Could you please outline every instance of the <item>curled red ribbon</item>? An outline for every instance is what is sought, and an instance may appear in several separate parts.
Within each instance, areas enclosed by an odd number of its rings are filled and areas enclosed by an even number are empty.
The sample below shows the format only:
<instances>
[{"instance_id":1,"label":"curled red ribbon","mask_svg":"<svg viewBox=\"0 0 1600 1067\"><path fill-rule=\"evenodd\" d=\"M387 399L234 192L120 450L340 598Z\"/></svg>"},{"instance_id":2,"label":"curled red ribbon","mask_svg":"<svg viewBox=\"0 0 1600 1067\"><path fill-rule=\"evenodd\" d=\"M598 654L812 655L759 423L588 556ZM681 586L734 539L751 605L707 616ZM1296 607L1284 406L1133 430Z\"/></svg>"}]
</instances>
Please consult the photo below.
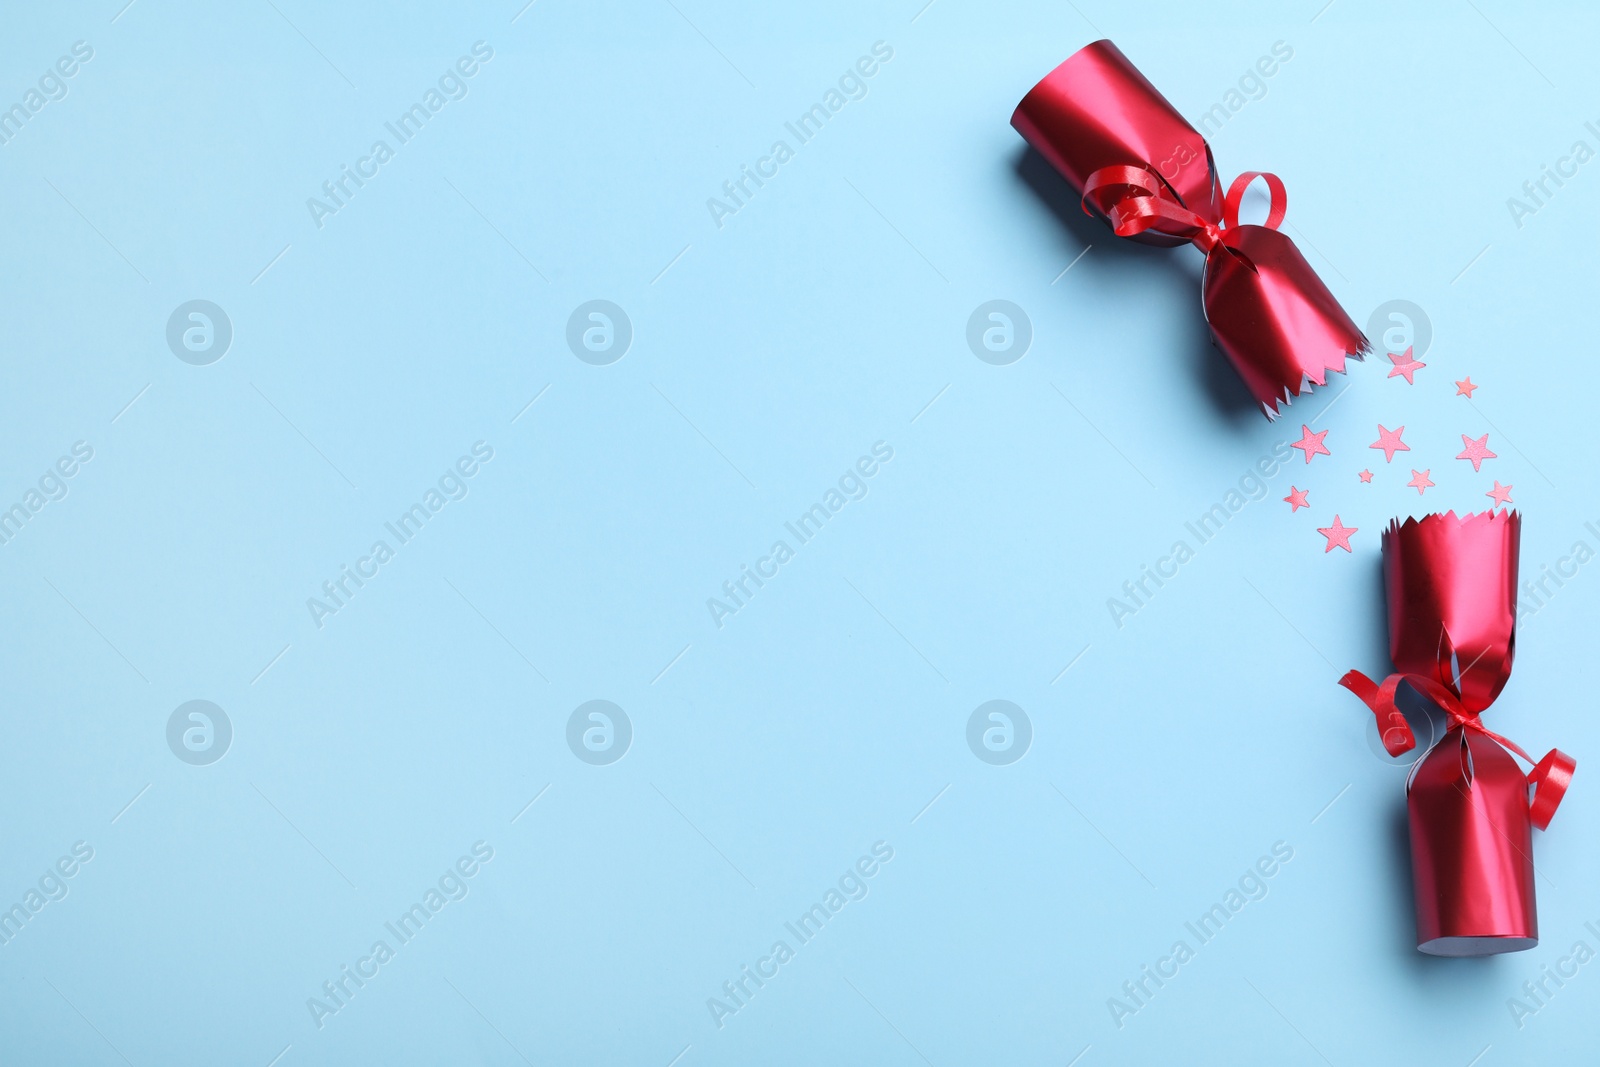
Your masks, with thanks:
<instances>
[{"instance_id":1,"label":"curled red ribbon","mask_svg":"<svg viewBox=\"0 0 1600 1067\"><path fill-rule=\"evenodd\" d=\"M1479 715L1466 709L1453 692L1435 680L1421 675L1401 673L1389 674L1380 686L1360 671L1350 670L1339 682L1364 702L1374 714L1385 750L1392 756L1399 756L1415 747L1415 737L1395 700L1399 685L1404 681L1436 704L1459 727L1480 733L1519 757L1533 768L1525 778L1534 791L1529 806L1530 822L1540 830L1546 829L1569 787L1575 768L1575 759L1555 748L1537 762L1515 743L1484 726Z\"/></svg>"},{"instance_id":2,"label":"curled red ribbon","mask_svg":"<svg viewBox=\"0 0 1600 1067\"><path fill-rule=\"evenodd\" d=\"M1162 196L1164 187L1173 196L1177 195L1156 175L1141 166L1109 166L1092 172L1085 184L1081 202L1084 212L1094 217L1096 211L1105 216L1118 236L1130 237L1150 230L1189 241L1206 254L1221 245L1255 270L1247 257L1224 242L1225 231L1238 227L1238 213L1245 191L1256 178L1264 179L1269 191L1269 214L1261 226L1276 231L1286 215L1287 200L1285 184L1272 172L1245 172L1236 177L1225 195L1220 226Z\"/></svg>"}]
</instances>

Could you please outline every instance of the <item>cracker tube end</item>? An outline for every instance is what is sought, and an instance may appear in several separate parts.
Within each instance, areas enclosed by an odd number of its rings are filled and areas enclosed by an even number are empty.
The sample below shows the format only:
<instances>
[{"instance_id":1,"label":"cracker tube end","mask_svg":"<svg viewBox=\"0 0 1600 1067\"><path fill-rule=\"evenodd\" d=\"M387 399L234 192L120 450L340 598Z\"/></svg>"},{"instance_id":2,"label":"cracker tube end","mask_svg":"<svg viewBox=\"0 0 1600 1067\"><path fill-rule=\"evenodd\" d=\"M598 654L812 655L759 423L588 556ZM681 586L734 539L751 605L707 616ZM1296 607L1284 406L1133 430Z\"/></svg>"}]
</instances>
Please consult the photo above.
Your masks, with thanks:
<instances>
[{"instance_id":1,"label":"cracker tube end","mask_svg":"<svg viewBox=\"0 0 1600 1067\"><path fill-rule=\"evenodd\" d=\"M1014 128L1066 179L1081 199L1090 174L1109 166L1136 166L1161 177L1164 196L1214 224L1221 220L1222 194L1207 142L1109 40L1099 40L1079 50L1044 77L1021 101L1010 120ZM1148 230L1130 239L1150 244L1173 246L1185 243L1183 239Z\"/></svg>"},{"instance_id":2,"label":"cracker tube end","mask_svg":"<svg viewBox=\"0 0 1600 1067\"><path fill-rule=\"evenodd\" d=\"M1269 418L1275 419L1292 400L1327 382L1329 373L1345 373L1347 358L1363 359L1371 345L1286 234L1264 226L1238 225L1225 230L1222 240L1208 255L1203 292L1205 313L1216 344L1229 359Z\"/></svg>"},{"instance_id":3,"label":"cracker tube end","mask_svg":"<svg viewBox=\"0 0 1600 1067\"><path fill-rule=\"evenodd\" d=\"M1516 511L1491 510L1458 516L1452 511L1392 522L1382 539L1391 658L1398 672L1429 677L1457 695L1466 711L1476 714L1488 709L1508 681L1514 657L1521 517Z\"/></svg>"},{"instance_id":4,"label":"cracker tube end","mask_svg":"<svg viewBox=\"0 0 1600 1067\"><path fill-rule=\"evenodd\" d=\"M1481 956L1528 949L1539 943L1527 779L1511 754L1498 743L1478 732L1456 726L1419 761L1411 775L1407 796L1419 952L1443 956Z\"/></svg>"}]
</instances>

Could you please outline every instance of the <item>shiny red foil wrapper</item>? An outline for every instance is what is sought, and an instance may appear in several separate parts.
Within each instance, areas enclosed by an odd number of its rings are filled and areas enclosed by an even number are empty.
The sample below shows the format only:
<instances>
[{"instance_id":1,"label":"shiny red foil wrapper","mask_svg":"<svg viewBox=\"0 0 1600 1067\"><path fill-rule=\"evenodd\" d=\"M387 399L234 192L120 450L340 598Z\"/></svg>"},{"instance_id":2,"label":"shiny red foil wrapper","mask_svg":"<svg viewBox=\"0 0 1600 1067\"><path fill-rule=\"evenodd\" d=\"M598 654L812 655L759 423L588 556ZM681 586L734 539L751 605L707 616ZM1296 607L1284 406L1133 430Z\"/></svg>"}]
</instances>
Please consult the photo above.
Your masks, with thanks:
<instances>
[{"instance_id":1,"label":"shiny red foil wrapper","mask_svg":"<svg viewBox=\"0 0 1600 1067\"><path fill-rule=\"evenodd\" d=\"M1024 97L1012 116L1012 126L1075 188L1088 212L1107 221L1120 236L1158 246L1195 243L1206 255L1202 305L1216 344L1230 360L1270 419L1278 416L1281 405L1326 382L1329 371L1344 372L1347 357L1362 358L1369 344L1290 239L1276 229L1284 209L1282 183L1268 174L1274 204L1266 225L1239 225L1236 202L1255 175L1245 175L1224 195L1207 142L1108 39L1084 47L1048 74ZM1133 168L1149 176L1134 185L1109 179L1108 169Z\"/></svg>"},{"instance_id":2,"label":"shiny red foil wrapper","mask_svg":"<svg viewBox=\"0 0 1600 1067\"><path fill-rule=\"evenodd\" d=\"M1456 723L1414 766L1406 784L1419 951L1442 956L1478 956L1532 948L1538 940L1528 776L1496 736ZM1465 515L1435 514L1392 524L1382 538L1391 656L1399 673L1432 681L1459 700L1460 710L1473 718L1490 705L1508 681L1513 659L1521 516L1511 511Z\"/></svg>"},{"instance_id":3,"label":"shiny red foil wrapper","mask_svg":"<svg viewBox=\"0 0 1600 1067\"><path fill-rule=\"evenodd\" d=\"M1485 735L1453 727L1415 766L1406 791L1413 871L1418 950L1428 954L1446 956L1480 956L1528 949L1538 945L1538 930L1527 778L1511 754Z\"/></svg>"},{"instance_id":4,"label":"shiny red foil wrapper","mask_svg":"<svg viewBox=\"0 0 1600 1067\"><path fill-rule=\"evenodd\" d=\"M1521 518L1516 512L1500 510L1458 517L1452 512L1392 522L1382 540L1391 658L1398 672L1429 677L1455 694L1470 713L1487 710L1508 681L1513 662Z\"/></svg>"},{"instance_id":5,"label":"shiny red foil wrapper","mask_svg":"<svg viewBox=\"0 0 1600 1067\"><path fill-rule=\"evenodd\" d=\"M1221 223L1223 195L1207 142L1108 39L1083 47L1039 82L1018 105L1011 120L1013 127L1068 181L1081 198L1090 175L1107 166L1132 165L1153 168L1164 181L1163 195L1214 223ZM1185 243L1184 238L1146 233L1131 238L1147 243L1175 246Z\"/></svg>"}]
</instances>

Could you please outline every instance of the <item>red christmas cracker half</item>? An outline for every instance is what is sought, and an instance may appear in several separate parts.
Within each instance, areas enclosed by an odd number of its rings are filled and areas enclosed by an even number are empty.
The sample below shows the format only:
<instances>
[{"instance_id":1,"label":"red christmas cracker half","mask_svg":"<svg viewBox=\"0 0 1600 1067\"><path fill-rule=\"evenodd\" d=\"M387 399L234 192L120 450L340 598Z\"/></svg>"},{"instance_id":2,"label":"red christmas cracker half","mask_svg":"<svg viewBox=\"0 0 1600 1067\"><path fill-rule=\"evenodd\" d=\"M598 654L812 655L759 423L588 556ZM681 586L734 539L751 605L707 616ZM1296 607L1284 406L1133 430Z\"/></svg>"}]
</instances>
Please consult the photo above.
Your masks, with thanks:
<instances>
[{"instance_id":1,"label":"red christmas cracker half","mask_svg":"<svg viewBox=\"0 0 1600 1067\"><path fill-rule=\"evenodd\" d=\"M1443 737L1414 766L1406 783L1419 951L1442 956L1478 956L1532 948L1538 939L1531 831L1546 828L1569 784L1576 762L1554 749L1536 764L1519 746L1486 728L1479 719L1508 682L1513 658L1521 516L1514 512L1491 511L1458 517L1452 512L1392 523L1382 538L1391 656L1396 669L1381 685L1353 670L1340 681L1372 709L1386 750L1396 756L1415 747L1414 736L1394 700L1402 682L1432 701L1451 721ZM1517 757L1534 768L1524 773Z\"/></svg>"},{"instance_id":2,"label":"red christmas cracker half","mask_svg":"<svg viewBox=\"0 0 1600 1067\"><path fill-rule=\"evenodd\" d=\"M1284 184L1272 173L1245 172L1223 194L1209 145L1108 39L1082 48L1045 77L1024 97L1012 117L1012 125L1075 188L1085 211L1106 221L1119 236L1154 245L1194 244L1206 255L1202 304L1216 344L1232 362L1270 419L1277 417L1281 405L1325 382L1330 371L1344 372L1347 357L1362 358L1369 344L1288 237L1277 230L1287 209ZM1265 225L1240 225L1236 216L1245 190L1258 177L1265 181L1272 199Z\"/></svg>"}]
</instances>

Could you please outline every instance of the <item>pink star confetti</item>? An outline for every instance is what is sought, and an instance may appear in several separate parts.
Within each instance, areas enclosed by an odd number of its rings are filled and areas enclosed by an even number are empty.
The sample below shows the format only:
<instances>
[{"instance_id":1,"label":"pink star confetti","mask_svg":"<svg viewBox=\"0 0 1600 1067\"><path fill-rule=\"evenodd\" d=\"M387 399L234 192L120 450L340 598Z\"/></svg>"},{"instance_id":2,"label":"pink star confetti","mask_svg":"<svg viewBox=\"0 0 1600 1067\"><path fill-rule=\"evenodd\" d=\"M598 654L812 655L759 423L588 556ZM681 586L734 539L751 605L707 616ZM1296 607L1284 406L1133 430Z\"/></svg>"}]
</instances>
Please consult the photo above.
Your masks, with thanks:
<instances>
[{"instance_id":1,"label":"pink star confetti","mask_svg":"<svg viewBox=\"0 0 1600 1067\"><path fill-rule=\"evenodd\" d=\"M1502 507L1509 503L1513 502L1510 493L1513 487L1512 485L1503 485L1495 480L1493 489L1485 494L1493 499L1496 506Z\"/></svg>"},{"instance_id":2,"label":"pink star confetti","mask_svg":"<svg viewBox=\"0 0 1600 1067\"><path fill-rule=\"evenodd\" d=\"M1385 452L1386 462L1391 462L1396 451L1410 451L1409 446L1404 443L1401 437L1405 429L1403 425L1391 431L1378 424L1380 439L1368 447L1375 449L1380 449Z\"/></svg>"},{"instance_id":3,"label":"pink star confetti","mask_svg":"<svg viewBox=\"0 0 1600 1067\"><path fill-rule=\"evenodd\" d=\"M1497 455L1488 449L1487 444L1488 433L1475 441L1471 440L1467 435L1461 434L1465 450L1454 458L1472 461L1475 473L1481 469L1481 462L1486 459L1497 458Z\"/></svg>"},{"instance_id":4,"label":"pink star confetti","mask_svg":"<svg viewBox=\"0 0 1600 1067\"><path fill-rule=\"evenodd\" d=\"M1464 379L1455 382L1457 389L1456 395L1461 396L1465 396L1470 400L1473 392L1478 386L1471 382L1470 375Z\"/></svg>"},{"instance_id":5,"label":"pink star confetti","mask_svg":"<svg viewBox=\"0 0 1600 1067\"><path fill-rule=\"evenodd\" d=\"M1361 482L1366 483L1371 483L1373 475L1370 470L1365 469L1358 473L1358 476Z\"/></svg>"},{"instance_id":6,"label":"pink star confetti","mask_svg":"<svg viewBox=\"0 0 1600 1067\"><path fill-rule=\"evenodd\" d=\"M1307 498L1308 494L1308 490L1299 490L1291 484L1291 494L1282 499L1291 504L1291 514L1302 507L1309 507Z\"/></svg>"},{"instance_id":7,"label":"pink star confetti","mask_svg":"<svg viewBox=\"0 0 1600 1067\"><path fill-rule=\"evenodd\" d=\"M1337 546L1342 548L1347 552L1353 552L1348 540L1353 533L1358 532L1358 528L1352 528L1344 527L1339 516L1336 514L1333 525L1328 528L1318 528L1317 532L1326 538L1325 554Z\"/></svg>"},{"instance_id":8,"label":"pink star confetti","mask_svg":"<svg viewBox=\"0 0 1600 1067\"><path fill-rule=\"evenodd\" d=\"M1324 439L1330 431L1324 431L1312 435L1308 425L1302 425L1303 436L1301 440L1291 443L1291 447L1301 449L1305 455L1305 461L1308 465L1315 454L1332 455L1324 443Z\"/></svg>"},{"instance_id":9,"label":"pink star confetti","mask_svg":"<svg viewBox=\"0 0 1600 1067\"><path fill-rule=\"evenodd\" d=\"M1431 469L1419 472L1413 468L1413 478L1410 482L1406 483L1409 486L1417 488L1419 495L1423 495L1426 488L1432 487L1436 484L1429 477Z\"/></svg>"},{"instance_id":10,"label":"pink star confetti","mask_svg":"<svg viewBox=\"0 0 1600 1067\"><path fill-rule=\"evenodd\" d=\"M1413 376L1416 371L1423 368L1427 365L1417 361L1413 358L1413 348L1409 346L1403 354L1389 353L1389 357L1394 365L1387 377L1403 376L1409 384L1414 384Z\"/></svg>"}]
</instances>

